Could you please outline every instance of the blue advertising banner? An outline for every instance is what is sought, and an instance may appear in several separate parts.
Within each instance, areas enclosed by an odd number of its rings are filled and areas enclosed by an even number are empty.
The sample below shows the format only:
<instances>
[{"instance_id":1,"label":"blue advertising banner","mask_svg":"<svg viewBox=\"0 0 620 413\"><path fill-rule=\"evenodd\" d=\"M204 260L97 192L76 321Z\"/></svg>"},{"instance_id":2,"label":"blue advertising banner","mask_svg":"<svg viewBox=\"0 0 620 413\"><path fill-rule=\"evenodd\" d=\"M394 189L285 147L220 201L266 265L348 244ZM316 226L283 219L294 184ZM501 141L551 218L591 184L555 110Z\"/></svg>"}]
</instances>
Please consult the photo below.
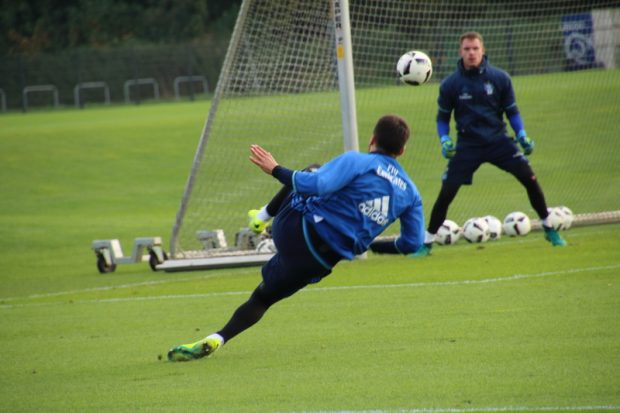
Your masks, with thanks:
<instances>
[{"instance_id":1,"label":"blue advertising banner","mask_svg":"<svg viewBox=\"0 0 620 413\"><path fill-rule=\"evenodd\" d=\"M595 55L595 50L593 42L593 25L591 13L580 13L582 14L566 15L562 17L562 30L564 38L564 47L569 70L575 70L591 68L596 66Z\"/></svg>"}]
</instances>

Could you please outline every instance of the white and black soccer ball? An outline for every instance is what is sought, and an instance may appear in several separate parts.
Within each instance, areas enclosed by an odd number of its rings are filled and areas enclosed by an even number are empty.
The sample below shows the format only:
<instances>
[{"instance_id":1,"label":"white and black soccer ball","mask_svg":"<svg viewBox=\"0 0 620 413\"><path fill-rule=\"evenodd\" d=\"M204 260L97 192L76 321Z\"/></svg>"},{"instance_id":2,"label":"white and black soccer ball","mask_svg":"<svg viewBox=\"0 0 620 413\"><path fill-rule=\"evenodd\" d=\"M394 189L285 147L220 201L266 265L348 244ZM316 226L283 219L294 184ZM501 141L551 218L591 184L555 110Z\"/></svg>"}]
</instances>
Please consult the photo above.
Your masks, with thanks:
<instances>
[{"instance_id":1,"label":"white and black soccer ball","mask_svg":"<svg viewBox=\"0 0 620 413\"><path fill-rule=\"evenodd\" d=\"M503 222L503 229L506 234L510 236L522 236L526 235L530 232L531 228L531 222L528 216L524 213L519 211L515 211L508 214L505 218Z\"/></svg>"},{"instance_id":2,"label":"white and black soccer ball","mask_svg":"<svg viewBox=\"0 0 620 413\"><path fill-rule=\"evenodd\" d=\"M566 222L566 217L563 211L556 207L547 207L548 215L546 219L547 224L553 228L553 229L558 230L564 229Z\"/></svg>"},{"instance_id":3,"label":"white and black soccer ball","mask_svg":"<svg viewBox=\"0 0 620 413\"><path fill-rule=\"evenodd\" d=\"M564 230L568 229L572 226L574 219L574 215L571 209L565 206L557 206L559 207L555 207L555 209L560 211L563 215L564 219L564 223L562 229Z\"/></svg>"},{"instance_id":4,"label":"white and black soccer ball","mask_svg":"<svg viewBox=\"0 0 620 413\"><path fill-rule=\"evenodd\" d=\"M277 251L275 244L272 238L268 238L261 240L258 244L255 250L259 253L276 253Z\"/></svg>"},{"instance_id":5,"label":"white and black soccer ball","mask_svg":"<svg viewBox=\"0 0 620 413\"><path fill-rule=\"evenodd\" d=\"M399 78L402 82L409 85L418 86L428 82L432 74L432 64L430 58L424 53L420 51L409 51L400 57L396 67Z\"/></svg>"},{"instance_id":6,"label":"white and black soccer ball","mask_svg":"<svg viewBox=\"0 0 620 413\"><path fill-rule=\"evenodd\" d=\"M487 223L484 218L472 218L467 220L463 227L463 235L466 240L471 243L477 243L486 242L490 237L489 228Z\"/></svg>"},{"instance_id":7,"label":"white and black soccer ball","mask_svg":"<svg viewBox=\"0 0 620 413\"><path fill-rule=\"evenodd\" d=\"M451 220L446 219L437 231L435 235L435 239L439 244L444 245L451 245L455 243L459 240L461 236L462 230L457 223Z\"/></svg>"},{"instance_id":8,"label":"white and black soccer ball","mask_svg":"<svg viewBox=\"0 0 620 413\"><path fill-rule=\"evenodd\" d=\"M487 223L489 230L489 240L497 240L501 238L502 230L502 223L496 216L488 215L483 218Z\"/></svg>"}]
</instances>

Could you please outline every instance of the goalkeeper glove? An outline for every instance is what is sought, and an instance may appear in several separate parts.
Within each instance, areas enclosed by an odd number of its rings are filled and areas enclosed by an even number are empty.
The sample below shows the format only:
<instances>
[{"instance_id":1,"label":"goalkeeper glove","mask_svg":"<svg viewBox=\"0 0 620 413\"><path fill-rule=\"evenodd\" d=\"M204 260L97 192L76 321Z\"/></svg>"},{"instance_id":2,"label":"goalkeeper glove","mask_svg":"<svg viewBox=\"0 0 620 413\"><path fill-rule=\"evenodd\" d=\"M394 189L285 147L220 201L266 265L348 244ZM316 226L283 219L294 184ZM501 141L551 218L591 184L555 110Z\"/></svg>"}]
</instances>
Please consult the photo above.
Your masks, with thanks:
<instances>
[{"instance_id":1,"label":"goalkeeper glove","mask_svg":"<svg viewBox=\"0 0 620 413\"><path fill-rule=\"evenodd\" d=\"M518 133L517 138L517 140L520 145L522 148L525 155L530 155L533 151L535 145L533 140L527 137L527 136L524 130L522 130Z\"/></svg>"},{"instance_id":2,"label":"goalkeeper glove","mask_svg":"<svg viewBox=\"0 0 620 413\"><path fill-rule=\"evenodd\" d=\"M448 135L443 135L440 139L442 151L442 156L447 159L451 158L455 155L456 151L456 149L451 139Z\"/></svg>"},{"instance_id":3,"label":"goalkeeper glove","mask_svg":"<svg viewBox=\"0 0 620 413\"><path fill-rule=\"evenodd\" d=\"M261 210L248 210L248 227L254 232L258 234L262 233L266 229L267 223L266 221L261 219L258 216Z\"/></svg>"}]
</instances>

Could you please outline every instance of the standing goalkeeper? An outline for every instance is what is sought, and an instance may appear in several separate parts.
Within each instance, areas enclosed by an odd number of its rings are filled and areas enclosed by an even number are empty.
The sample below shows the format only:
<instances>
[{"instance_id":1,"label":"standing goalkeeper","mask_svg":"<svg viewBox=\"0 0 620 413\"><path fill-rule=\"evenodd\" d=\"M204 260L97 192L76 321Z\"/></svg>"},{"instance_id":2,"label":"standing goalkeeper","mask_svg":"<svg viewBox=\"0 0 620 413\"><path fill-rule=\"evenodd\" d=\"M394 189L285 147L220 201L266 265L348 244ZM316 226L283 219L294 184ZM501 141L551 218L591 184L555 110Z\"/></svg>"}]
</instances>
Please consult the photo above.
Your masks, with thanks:
<instances>
[{"instance_id":1,"label":"standing goalkeeper","mask_svg":"<svg viewBox=\"0 0 620 413\"><path fill-rule=\"evenodd\" d=\"M385 241L387 250L406 254L414 252L422 245L424 237L424 218L421 198L416 187L396 160L404 151L409 135L409 127L402 118L392 115L379 118L370 141L368 155L352 151L334 158L314 172L294 171L280 166L268 151L252 144L250 160L264 172L272 176L291 190L277 212L272 227L272 234L277 252L262 268L262 280L246 302L239 306L225 326L218 331L197 342L173 347L168 353L169 361L188 361L208 356L224 344L259 321L272 305L330 274L333 267L342 259L351 259L367 250L373 239L398 218L401 225L401 235L395 241Z\"/></svg>"},{"instance_id":2,"label":"standing goalkeeper","mask_svg":"<svg viewBox=\"0 0 620 413\"><path fill-rule=\"evenodd\" d=\"M442 178L442 187L433 208L425 237L425 246L416 255L427 255L430 251L435 234L446 218L448 209L461 185L470 185L474 173L482 163L488 162L513 175L525 188L532 206L542 221L546 239L554 246L566 246L566 241L547 222L548 211L543 191L525 155L530 155L534 148L534 143L527 135L517 106L511 79L507 73L489 64L485 52L482 36L476 32L465 32L460 39L460 59L458 63L458 69L441 82L438 101L437 128L443 156L449 160L447 169ZM449 123L452 112L454 112L457 132L457 141L456 148L449 134ZM508 136L503 117L505 113L523 151L520 151L515 141Z\"/></svg>"}]
</instances>

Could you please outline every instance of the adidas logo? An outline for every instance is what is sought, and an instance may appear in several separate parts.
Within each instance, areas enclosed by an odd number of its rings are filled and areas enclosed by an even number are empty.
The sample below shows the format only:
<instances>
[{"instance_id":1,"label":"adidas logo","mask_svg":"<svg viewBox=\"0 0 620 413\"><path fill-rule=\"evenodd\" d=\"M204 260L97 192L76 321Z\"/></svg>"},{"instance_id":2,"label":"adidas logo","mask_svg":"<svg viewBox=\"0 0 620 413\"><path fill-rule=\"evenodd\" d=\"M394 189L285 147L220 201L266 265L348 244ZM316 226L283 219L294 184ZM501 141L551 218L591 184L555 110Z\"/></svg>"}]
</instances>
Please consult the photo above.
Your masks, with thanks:
<instances>
[{"instance_id":1,"label":"adidas logo","mask_svg":"<svg viewBox=\"0 0 620 413\"><path fill-rule=\"evenodd\" d=\"M363 202L358 205L360 212L374 221L378 224L383 226L388 223L388 213L389 209L390 197L388 196L382 196L384 197L377 198Z\"/></svg>"}]
</instances>

